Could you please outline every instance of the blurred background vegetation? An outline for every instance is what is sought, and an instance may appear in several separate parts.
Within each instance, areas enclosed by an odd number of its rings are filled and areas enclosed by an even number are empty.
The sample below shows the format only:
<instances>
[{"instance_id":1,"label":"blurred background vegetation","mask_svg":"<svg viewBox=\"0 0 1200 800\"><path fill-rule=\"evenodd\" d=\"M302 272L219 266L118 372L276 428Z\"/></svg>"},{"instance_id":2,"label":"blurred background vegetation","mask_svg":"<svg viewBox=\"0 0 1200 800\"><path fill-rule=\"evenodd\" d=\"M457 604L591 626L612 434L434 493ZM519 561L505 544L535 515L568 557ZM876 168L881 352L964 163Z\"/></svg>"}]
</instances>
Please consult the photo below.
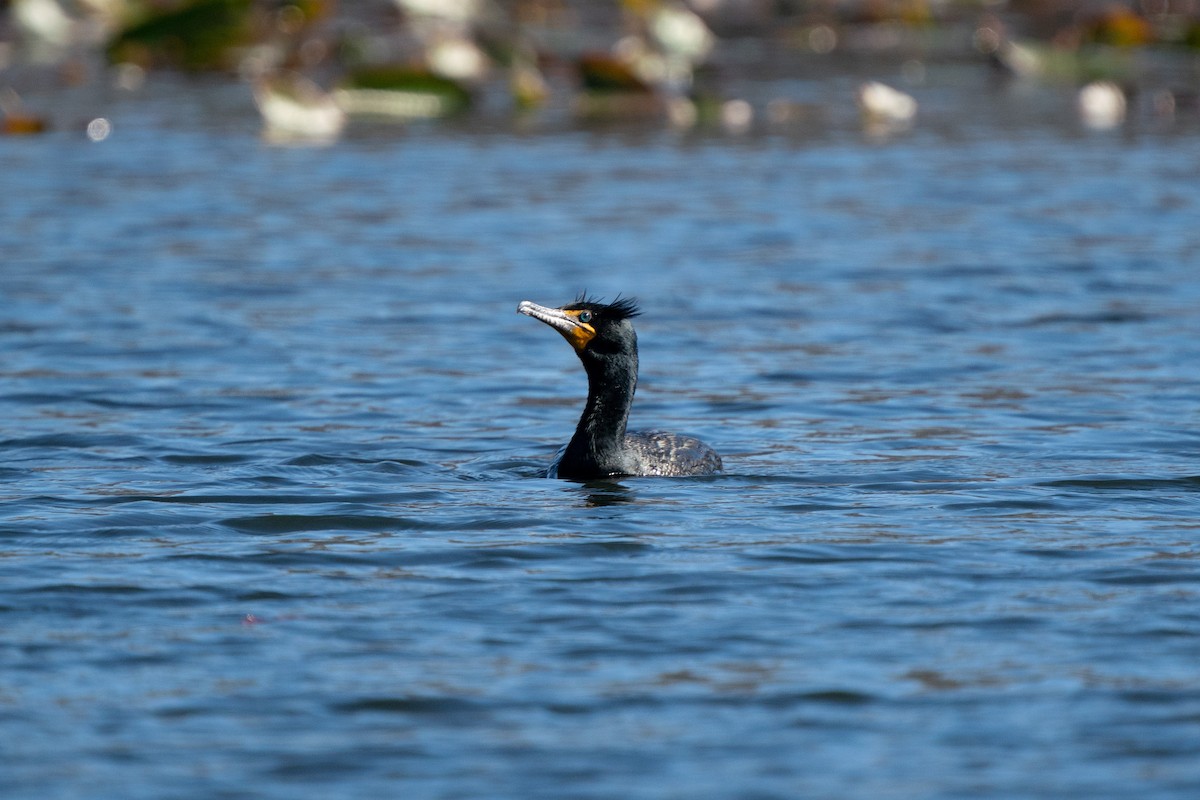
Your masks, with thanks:
<instances>
[{"instance_id":1,"label":"blurred background vegetation","mask_svg":"<svg viewBox=\"0 0 1200 800\"><path fill-rule=\"evenodd\" d=\"M354 117L413 119L473 114L492 119L549 109L575 120L634 118L679 127L710 123L734 130L809 113L787 97L748 97L744 84L790 71L810 77L863 75L855 97L863 117L904 125L916 116L917 102L905 91L870 80L870 64L891 63L914 86L930 64L973 64L1014 79L1078 86L1081 114L1093 109L1118 121L1135 100L1159 115L1195 107L1200 76L1200 0L686 0L138 0L0 0L0 105L6 134L35 133L54 127L53 102L39 97L65 87L107 87L136 93L153 74L203 75L244 84L255 99L266 130L285 136L325 138L337 135Z\"/></svg>"}]
</instances>

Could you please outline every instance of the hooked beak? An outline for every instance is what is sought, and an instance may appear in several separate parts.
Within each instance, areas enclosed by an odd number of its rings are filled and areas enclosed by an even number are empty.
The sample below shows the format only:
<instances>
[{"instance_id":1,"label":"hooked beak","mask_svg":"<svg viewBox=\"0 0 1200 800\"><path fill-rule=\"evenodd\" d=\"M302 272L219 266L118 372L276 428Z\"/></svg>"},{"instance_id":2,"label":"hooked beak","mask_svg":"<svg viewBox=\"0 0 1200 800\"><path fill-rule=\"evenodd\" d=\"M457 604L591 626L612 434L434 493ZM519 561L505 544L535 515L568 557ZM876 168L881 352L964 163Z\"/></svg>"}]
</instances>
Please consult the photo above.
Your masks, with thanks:
<instances>
[{"instance_id":1,"label":"hooked beak","mask_svg":"<svg viewBox=\"0 0 1200 800\"><path fill-rule=\"evenodd\" d=\"M558 308L545 307L527 300L521 302L517 309L518 313L525 314L545 323L559 332L573 347L576 351L581 353L596 335L595 329L590 325L582 323L578 320L578 312L570 313Z\"/></svg>"},{"instance_id":2,"label":"hooked beak","mask_svg":"<svg viewBox=\"0 0 1200 800\"><path fill-rule=\"evenodd\" d=\"M573 317L568 315L560 309L545 307L526 300L518 305L517 312L539 320L549 325L564 335L569 337L572 332L581 327L580 323Z\"/></svg>"}]
</instances>

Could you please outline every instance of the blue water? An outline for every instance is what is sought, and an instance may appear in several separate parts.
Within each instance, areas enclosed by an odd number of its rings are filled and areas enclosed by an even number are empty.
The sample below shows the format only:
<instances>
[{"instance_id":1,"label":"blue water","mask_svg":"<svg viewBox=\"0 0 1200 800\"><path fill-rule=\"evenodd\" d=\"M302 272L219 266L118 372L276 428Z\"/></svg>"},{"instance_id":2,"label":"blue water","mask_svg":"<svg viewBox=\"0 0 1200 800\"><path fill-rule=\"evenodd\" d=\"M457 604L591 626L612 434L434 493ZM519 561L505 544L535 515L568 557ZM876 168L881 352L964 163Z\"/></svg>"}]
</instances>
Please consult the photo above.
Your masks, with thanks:
<instances>
[{"instance_id":1,"label":"blue water","mask_svg":"<svg viewBox=\"0 0 1200 800\"><path fill-rule=\"evenodd\" d=\"M175 94L121 107L108 140L94 145L73 128L0 145L0 793L9 798L324 798L334 796L573 798L1191 798L1200 793L1200 148L1193 124L1086 133L1067 116L994 127L1029 98L949 86L915 131L880 140L836 119L818 133L678 134L649 129L361 128L330 148L277 148L261 143L247 98L227 89L239 113L215 114ZM540 477L574 426L585 388L578 362L558 335L514 311L518 300L564 303L581 290L639 297L642 374L633 423L697 434L723 453L721 477L576 483ZM1048 89L1036 103L1071 102Z\"/></svg>"}]
</instances>

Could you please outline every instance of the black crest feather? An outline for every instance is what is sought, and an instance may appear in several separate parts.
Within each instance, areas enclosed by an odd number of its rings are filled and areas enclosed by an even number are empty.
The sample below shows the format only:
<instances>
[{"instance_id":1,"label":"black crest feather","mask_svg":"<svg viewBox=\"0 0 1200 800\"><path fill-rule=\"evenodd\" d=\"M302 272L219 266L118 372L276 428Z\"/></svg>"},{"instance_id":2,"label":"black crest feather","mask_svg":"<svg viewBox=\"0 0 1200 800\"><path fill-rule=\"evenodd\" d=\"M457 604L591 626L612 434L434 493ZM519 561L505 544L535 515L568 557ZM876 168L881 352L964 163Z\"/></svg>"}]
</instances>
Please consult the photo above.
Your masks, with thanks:
<instances>
[{"instance_id":1,"label":"black crest feather","mask_svg":"<svg viewBox=\"0 0 1200 800\"><path fill-rule=\"evenodd\" d=\"M640 308L635 298L618 295L611 303L605 303L602 298L590 296L583 290L567 308L574 308L589 307L604 314L607 319L614 321L633 318L641 314Z\"/></svg>"},{"instance_id":2,"label":"black crest feather","mask_svg":"<svg viewBox=\"0 0 1200 800\"><path fill-rule=\"evenodd\" d=\"M618 296L613 302L607 306L606 313L616 319L628 319L641 315L641 310L635 298Z\"/></svg>"}]
</instances>

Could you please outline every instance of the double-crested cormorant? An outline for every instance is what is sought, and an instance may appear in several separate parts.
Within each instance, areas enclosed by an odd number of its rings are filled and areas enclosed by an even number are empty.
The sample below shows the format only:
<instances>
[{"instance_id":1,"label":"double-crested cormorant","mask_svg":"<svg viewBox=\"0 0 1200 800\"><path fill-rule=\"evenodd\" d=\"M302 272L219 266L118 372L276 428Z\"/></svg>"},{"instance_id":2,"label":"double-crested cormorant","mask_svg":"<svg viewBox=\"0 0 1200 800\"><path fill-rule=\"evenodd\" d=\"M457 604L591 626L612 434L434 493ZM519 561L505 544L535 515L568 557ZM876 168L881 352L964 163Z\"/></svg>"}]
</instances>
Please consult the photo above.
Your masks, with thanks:
<instances>
[{"instance_id":1,"label":"double-crested cormorant","mask_svg":"<svg viewBox=\"0 0 1200 800\"><path fill-rule=\"evenodd\" d=\"M722 468L721 458L711 447L694 438L657 431L626 433L626 425L636 386L638 370L637 338L630 319L640 313L634 300L619 298L611 304L595 302L581 295L576 301L559 308L544 307L528 301L521 301L516 311L544 322L556 330L572 345L587 373L589 386L586 404L574 435L550 468L549 477L588 479L601 477L654 475L675 476L712 474Z\"/></svg>"}]
</instances>

